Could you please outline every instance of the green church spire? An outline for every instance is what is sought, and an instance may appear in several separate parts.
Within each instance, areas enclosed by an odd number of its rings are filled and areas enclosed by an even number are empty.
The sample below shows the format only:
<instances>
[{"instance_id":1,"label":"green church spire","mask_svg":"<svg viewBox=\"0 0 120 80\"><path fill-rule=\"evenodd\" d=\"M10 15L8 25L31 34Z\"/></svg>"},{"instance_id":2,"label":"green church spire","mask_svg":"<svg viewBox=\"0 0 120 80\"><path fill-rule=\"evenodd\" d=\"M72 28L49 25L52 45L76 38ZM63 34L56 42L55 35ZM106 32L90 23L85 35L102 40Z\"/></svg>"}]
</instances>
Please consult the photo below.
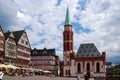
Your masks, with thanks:
<instances>
[{"instance_id":1,"label":"green church spire","mask_svg":"<svg viewBox=\"0 0 120 80\"><path fill-rule=\"evenodd\" d=\"M70 15L69 14L69 10L67 6L66 18L65 21L65 25L71 25Z\"/></svg>"}]
</instances>

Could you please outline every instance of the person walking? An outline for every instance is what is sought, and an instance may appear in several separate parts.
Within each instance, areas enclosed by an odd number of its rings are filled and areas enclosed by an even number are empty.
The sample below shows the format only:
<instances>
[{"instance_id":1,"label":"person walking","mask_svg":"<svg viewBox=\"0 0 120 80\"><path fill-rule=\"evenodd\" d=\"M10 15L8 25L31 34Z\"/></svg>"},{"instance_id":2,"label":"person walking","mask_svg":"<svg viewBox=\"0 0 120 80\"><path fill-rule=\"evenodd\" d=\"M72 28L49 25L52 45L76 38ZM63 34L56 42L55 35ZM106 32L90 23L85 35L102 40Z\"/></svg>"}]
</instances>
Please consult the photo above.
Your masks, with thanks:
<instances>
[{"instance_id":1,"label":"person walking","mask_svg":"<svg viewBox=\"0 0 120 80\"><path fill-rule=\"evenodd\" d=\"M2 69L0 69L0 80L2 80L4 73L3 74Z\"/></svg>"},{"instance_id":2,"label":"person walking","mask_svg":"<svg viewBox=\"0 0 120 80\"><path fill-rule=\"evenodd\" d=\"M77 80L80 80L80 75L77 75Z\"/></svg>"}]
</instances>

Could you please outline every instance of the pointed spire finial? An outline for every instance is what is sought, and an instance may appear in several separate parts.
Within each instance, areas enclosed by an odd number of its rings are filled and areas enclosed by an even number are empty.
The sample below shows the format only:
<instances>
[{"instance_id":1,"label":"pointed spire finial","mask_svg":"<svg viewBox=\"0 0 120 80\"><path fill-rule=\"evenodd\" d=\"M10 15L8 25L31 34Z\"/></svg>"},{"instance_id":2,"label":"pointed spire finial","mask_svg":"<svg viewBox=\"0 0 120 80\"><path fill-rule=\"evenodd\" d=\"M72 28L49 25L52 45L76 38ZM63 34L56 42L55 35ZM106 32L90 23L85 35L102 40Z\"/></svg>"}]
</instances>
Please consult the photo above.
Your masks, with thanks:
<instances>
[{"instance_id":1,"label":"pointed spire finial","mask_svg":"<svg viewBox=\"0 0 120 80\"><path fill-rule=\"evenodd\" d=\"M69 9L67 5L66 17L65 20L65 25L71 25L70 15L69 14Z\"/></svg>"}]
</instances>

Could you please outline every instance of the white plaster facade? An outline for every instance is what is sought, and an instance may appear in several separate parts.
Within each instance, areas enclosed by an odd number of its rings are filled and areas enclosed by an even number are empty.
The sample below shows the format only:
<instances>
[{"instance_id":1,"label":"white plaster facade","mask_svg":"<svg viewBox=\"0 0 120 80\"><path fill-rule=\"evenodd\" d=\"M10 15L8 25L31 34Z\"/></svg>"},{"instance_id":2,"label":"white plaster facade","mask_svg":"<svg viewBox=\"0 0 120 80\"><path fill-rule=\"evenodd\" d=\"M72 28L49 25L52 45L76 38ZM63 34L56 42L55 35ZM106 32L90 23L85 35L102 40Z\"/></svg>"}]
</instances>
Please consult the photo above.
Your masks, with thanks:
<instances>
[{"instance_id":1,"label":"white plaster facade","mask_svg":"<svg viewBox=\"0 0 120 80\"><path fill-rule=\"evenodd\" d=\"M98 61L96 60L96 61L94 61L94 63L92 64L92 61L85 61L84 64L83 64L83 61L75 61L75 59L73 59L71 60L71 65L70 66L64 66L64 76L77 76L79 74L81 77L84 77L84 76L87 73L87 63L89 63L90 64L90 74L91 74L91 77L106 77L106 69L103 60L98 60ZM81 64L81 72L80 73L78 73L78 71L77 71L77 65L79 63ZM100 64L100 72L98 72L96 71L96 65L98 63ZM67 71L70 70L70 75L69 74L66 74L66 69ZM83 67L83 65L85 66ZM94 64L94 65L93 64Z\"/></svg>"}]
</instances>

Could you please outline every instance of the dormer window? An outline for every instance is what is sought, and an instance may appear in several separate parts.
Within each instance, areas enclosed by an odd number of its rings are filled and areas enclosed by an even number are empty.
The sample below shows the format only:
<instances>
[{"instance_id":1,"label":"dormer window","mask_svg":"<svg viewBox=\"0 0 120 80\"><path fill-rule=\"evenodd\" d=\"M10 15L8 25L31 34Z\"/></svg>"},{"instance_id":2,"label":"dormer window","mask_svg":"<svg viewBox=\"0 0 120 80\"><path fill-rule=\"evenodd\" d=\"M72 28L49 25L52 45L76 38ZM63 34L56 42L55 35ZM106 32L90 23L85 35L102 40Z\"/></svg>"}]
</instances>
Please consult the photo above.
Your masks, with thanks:
<instances>
[{"instance_id":1,"label":"dormer window","mask_svg":"<svg viewBox=\"0 0 120 80\"><path fill-rule=\"evenodd\" d=\"M99 54L96 55L99 56Z\"/></svg>"},{"instance_id":2,"label":"dormer window","mask_svg":"<svg viewBox=\"0 0 120 80\"><path fill-rule=\"evenodd\" d=\"M86 52L86 50L83 51Z\"/></svg>"},{"instance_id":3,"label":"dormer window","mask_svg":"<svg viewBox=\"0 0 120 80\"><path fill-rule=\"evenodd\" d=\"M96 52L96 50L93 51Z\"/></svg>"},{"instance_id":4,"label":"dormer window","mask_svg":"<svg viewBox=\"0 0 120 80\"><path fill-rule=\"evenodd\" d=\"M91 52L91 50L88 51Z\"/></svg>"},{"instance_id":5,"label":"dormer window","mask_svg":"<svg viewBox=\"0 0 120 80\"><path fill-rule=\"evenodd\" d=\"M81 52L81 51L82 50L78 51Z\"/></svg>"}]
</instances>

